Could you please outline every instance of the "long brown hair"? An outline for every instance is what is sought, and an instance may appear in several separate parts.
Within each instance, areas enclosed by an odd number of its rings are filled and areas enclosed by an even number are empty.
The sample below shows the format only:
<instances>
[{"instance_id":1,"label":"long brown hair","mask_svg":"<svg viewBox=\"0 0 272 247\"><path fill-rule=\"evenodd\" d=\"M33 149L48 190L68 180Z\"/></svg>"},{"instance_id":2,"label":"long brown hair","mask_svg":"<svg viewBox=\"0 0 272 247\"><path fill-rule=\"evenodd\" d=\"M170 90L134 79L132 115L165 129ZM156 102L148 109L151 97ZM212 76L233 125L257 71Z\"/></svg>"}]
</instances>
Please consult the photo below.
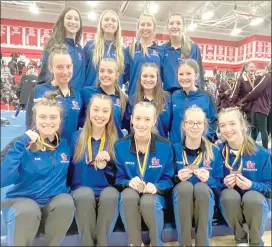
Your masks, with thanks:
<instances>
[{"instance_id":1,"label":"long brown hair","mask_svg":"<svg viewBox=\"0 0 272 247\"><path fill-rule=\"evenodd\" d=\"M113 106L112 101L110 97L103 94L95 94L91 99L88 105L87 110L87 114L85 122L81 133L77 142L74 155L73 160L77 162L81 160L84 156L88 141L88 137L91 136L92 132L92 124L90 118L90 110L93 103L96 99L100 99L108 101L109 104L111 108L111 113L109 121L106 125L105 128L107 140L107 145L106 149L109 154L110 154L111 158L114 158L114 145L117 140L117 131L114 123L113 116L114 112L113 111Z\"/></svg>"},{"instance_id":2,"label":"long brown hair","mask_svg":"<svg viewBox=\"0 0 272 247\"><path fill-rule=\"evenodd\" d=\"M143 101L144 95L144 90L141 83L141 76L143 72L144 68L152 68L156 71L157 77L157 82L155 87L153 90L153 99L152 103L153 103L156 109L157 115L158 116L162 113L165 106L167 104L166 99L166 98L169 94L169 93L163 90L162 87L162 82L160 76L160 71L157 65L152 63L146 63L142 65L138 81L137 82L136 92L135 99L135 104L141 101Z\"/></svg>"},{"instance_id":3,"label":"long brown hair","mask_svg":"<svg viewBox=\"0 0 272 247\"><path fill-rule=\"evenodd\" d=\"M180 13L175 13L171 14L167 22L167 26L168 25L171 17L175 16L179 16L181 19L183 27L181 39L181 43L182 53L186 58L190 55L192 47L192 43L193 43L191 39L185 34L186 26L185 20L183 15Z\"/></svg>"},{"instance_id":4,"label":"long brown hair","mask_svg":"<svg viewBox=\"0 0 272 247\"><path fill-rule=\"evenodd\" d=\"M116 77L116 79L114 83L114 87L116 92L120 95L121 107L121 113L122 119L125 112L128 100L128 99L127 95L123 92L118 83L118 77ZM103 58L100 63L99 65L99 69L102 62L110 62L115 64L115 72L119 74L118 69L118 62L115 60L111 58ZM98 79L98 86L100 86L100 82ZM100 69L98 72L99 73Z\"/></svg>"},{"instance_id":5,"label":"long brown hair","mask_svg":"<svg viewBox=\"0 0 272 247\"><path fill-rule=\"evenodd\" d=\"M124 61L123 46L121 40L122 35L121 34L121 29L120 20L117 14L112 10L106 10L101 14L97 28L97 30L94 43L94 48L93 57L92 61L94 65L94 67L97 67L99 63L103 58L104 54L104 42L105 42L103 29L102 28L102 22L103 18L106 13L111 13L115 15L117 19L117 29L114 35L115 39L114 40L111 44L108 50L110 53L110 49L113 44L115 46L117 63L118 67L118 71L121 75L124 69Z\"/></svg>"},{"instance_id":6,"label":"long brown hair","mask_svg":"<svg viewBox=\"0 0 272 247\"><path fill-rule=\"evenodd\" d=\"M64 9L59 16L58 19L53 28L53 31L48 41L44 46L44 50L47 51L49 51L53 45L54 44L64 44L65 42L66 34L66 30L64 26L64 20L65 16L70 10L74 10L78 13L80 21L80 27L77 33L76 32L75 43L80 44L80 43L82 36L82 20L81 16L79 12L76 8L70 7L68 7Z\"/></svg>"},{"instance_id":7,"label":"long brown hair","mask_svg":"<svg viewBox=\"0 0 272 247\"><path fill-rule=\"evenodd\" d=\"M241 125L241 131L244 138L244 154L249 155L251 155L256 152L256 146L255 142L251 137L249 134L250 126L242 112L240 111L238 107L230 107L228 108L224 108L219 112L218 117L219 122L222 115L229 113L234 113Z\"/></svg>"}]
</instances>

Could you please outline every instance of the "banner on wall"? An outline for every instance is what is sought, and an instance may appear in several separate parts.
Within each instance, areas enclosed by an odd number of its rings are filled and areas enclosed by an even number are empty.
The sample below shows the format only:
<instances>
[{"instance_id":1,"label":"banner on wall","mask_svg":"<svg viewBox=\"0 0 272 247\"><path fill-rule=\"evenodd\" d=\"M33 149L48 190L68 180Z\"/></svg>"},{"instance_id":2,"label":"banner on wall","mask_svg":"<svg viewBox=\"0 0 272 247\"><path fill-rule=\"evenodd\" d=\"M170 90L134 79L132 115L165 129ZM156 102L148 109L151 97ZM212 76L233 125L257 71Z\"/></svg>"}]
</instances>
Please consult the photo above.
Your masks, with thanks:
<instances>
[{"instance_id":1,"label":"banner on wall","mask_svg":"<svg viewBox=\"0 0 272 247\"><path fill-rule=\"evenodd\" d=\"M7 26L5 25L1 25L1 44L7 44Z\"/></svg>"},{"instance_id":2,"label":"banner on wall","mask_svg":"<svg viewBox=\"0 0 272 247\"><path fill-rule=\"evenodd\" d=\"M265 58L270 59L271 59L271 43L270 42L266 42L266 43Z\"/></svg>"},{"instance_id":3,"label":"banner on wall","mask_svg":"<svg viewBox=\"0 0 272 247\"><path fill-rule=\"evenodd\" d=\"M23 28L19 26L10 26L10 45L18 45L22 46L23 44Z\"/></svg>"},{"instance_id":4,"label":"banner on wall","mask_svg":"<svg viewBox=\"0 0 272 247\"><path fill-rule=\"evenodd\" d=\"M134 40L134 37L123 37L123 44L125 48L132 44L133 44Z\"/></svg>"},{"instance_id":5,"label":"banner on wall","mask_svg":"<svg viewBox=\"0 0 272 247\"><path fill-rule=\"evenodd\" d=\"M38 30L37 28L27 27L25 29L25 45L28 46L33 46L37 47L38 45Z\"/></svg>"},{"instance_id":6,"label":"banner on wall","mask_svg":"<svg viewBox=\"0 0 272 247\"><path fill-rule=\"evenodd\" d=\"M214 60L215 46L213 45L206 45L205 60Z\"/></svg>"},{"instance_id":7,"label":"banner on wall","mask_svg":"<svg viewBox=\"0 0 272 247\"><path fill-rule=\"evenodd\" d=\"M217 46L216 59L218 61L225 61L225 46Z\"/></svg>"},{"instance_id":8,"label":"banner on wall","mask_svg":"<svg viewBox=\"0 0 272 247\"><path fill-rule=\"evenodd\" d=\"M230 46L229 46L225 48L227 49L226 55L227 53L226 58L226 62L233 63L235 62L235 48Z\"/></svg>"},{"instance_id":9,"label":"banner on wall","mask_svg":"<svg viewBox=\"0 0 272 247\"><path fill-rule=\"evenodd\" d=\"M253 43L248 43L246 46L246 59L249 59L253 57Z\"/></svg>"},{"instance_id":10,"label":"banner on wall","mask_svg":"<svg viewBox=\"0 0 272 247\"><path fill-rule=\"evenodd\" d=\"M204 44L198 44L198 45L202 59L203 59L204 49Z\"/></svg>"},{"instance_id":11,"label":"banner on wall","mask_svg":"<svg viewBox=\"0 0 272 247\"><path fill-rule=\"evenodd\" d=\"M40 30L40 47L43 47L45 43L47 43L48 40L53 30L52 29L48 29L42 28Z\"/></svg>"},{"instance_id":12,"label":"banner on wall","mask_svg":"<svg viewBox=\"0 0 272 247\"><path fill-rule=\"evenodd\" d=\"M238 55L237 60L238 62L242 62L244 59L244 45L243 45L239 47L238 48Z\"/></svg>"},{"instance_id":13,"label":"banner on wall","mask_svg":"<svg viewBox=\"0 0 272 247\"><path fill-rule=\"evenodd\" d=\"M83 48L85 46L86 42L90 40L94 40L95 38L95 33L83 32Z\"/></svg>"}]
</instances>

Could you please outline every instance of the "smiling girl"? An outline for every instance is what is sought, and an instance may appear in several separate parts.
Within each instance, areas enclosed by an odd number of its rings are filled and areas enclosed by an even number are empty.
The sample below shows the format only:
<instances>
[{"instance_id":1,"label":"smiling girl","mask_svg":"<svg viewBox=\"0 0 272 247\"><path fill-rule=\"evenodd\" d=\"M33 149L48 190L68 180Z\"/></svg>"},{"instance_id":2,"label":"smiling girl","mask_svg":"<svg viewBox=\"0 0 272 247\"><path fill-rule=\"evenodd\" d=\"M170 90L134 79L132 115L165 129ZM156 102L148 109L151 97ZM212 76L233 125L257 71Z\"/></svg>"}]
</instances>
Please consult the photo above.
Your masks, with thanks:
<instances>
[{"instance_id":1,"label":"smiling girl","mask_svg":"<svg viewBox=\"0 0 272 247\"><path fill-rule=\"evenodd\" d=\"M237 245L242 244L247 244L249 239L250 246L263 246L263 242L261 238L264 232L266 221L270 210L268 201L271 200L271 157L268 151L262 147L255 144L254 140L248 135L249 125L237 107L223 109L218 115L220 132L226 141L220 145L224 160L224 189L221 193L220 206L223 215L227 222L234 230L234 234ZM248 226L249 230L248 234L244 231L243 226L244 219Z\"/></svg>"},{"instance_id":2,"label":"smiling girl","mask_svg":"<svg viewBox=\"0 0 272 247\"><path fill-rule=\"evenodd\" d=\"M201 108L194 106L189 108L185 112L182 127L185 138L182 142L174 144L176 168L175 182L177 183L173 190L173 199L175 220L178 234L178 240L181 246L192 246L192 238L191 233L193 217L195 221L196 237L196 246L209 246L209 239L212 233L212 222L213 218L215 201L219 198L220 193L221 181L223 177L223 167L221 154L218 148L207 140L204 135L207 130L208 124L205 114Z\"/></svg>"},{"instance_id":3,"label":"smiling girl","mask_svg":"<svg viewBox=\"0 0 272 247\"><path fill-rule=\"evenodd\" d=\"M197 64L193 59L188 59L182 63L178 67L178 81L182 89L175 91L172 95L172 107L173 115L171 129L169 134L169 138L172 143L180 142L182 138L182 129L179 127L184 118L184 113L186 109L192 106L197 106L201 108L205 113L208 120L208 128L207 137L210 141L214 141L215 137L216 121L216 110L212 95L207 92L200 89L195 86L195 83L199 73L199 69Z\"/></svg>"},{"instance_id":4,"label":"smiling girl","mask_svg":"<svg viewBox=\"0 0 272 247\"><path fill-rule=\"evenodd\" d=\"M66 180L70 156L70 149L65 139L60 139L58 132L62 121L62 109L56 98L56 93L50 92L45 95L33 108L33 118L35 122L35 131L29 130L15 142L12 148L4 154L1 163L1 188L14 184L9 190L6 195L6 199L1 202L4 219L7 224L8 232L8 242L9 246L31 246L41 223L44 229L44 240L46 246L59 246L70 226L74 215L74 205L72 197L67 192Z\"/></svg>"},{"instance_id":5,"label":"smiling girl","mask_svg":"<svg viewBox=\"0 0 272 247\"><path fill-rule=\"evenodd\" d=\"M107 246L118 217L118 204L119 192L113 186L115 179L115 167L112 161L114 155L113 146L117 139L116 129L113 122L113 105L110 97L100 94L92 97L87 109L87 117L83 129L75 132L72 138L72 151L73 159L70 166L69 173L69 178L71 178L71 192L75 202L76 211L75 216L81 238L81 244L84 246L94 246L94 239L97 239L97 246Z\"/></svg>"},{"instance_id":6,"label":"smiling girl","mask_svg":"<svg viewBox=\"0 0 272 247\"><path fill-rule=\"evenodd\" d=\"M199 69L199 76L195 82L199 88L204 89L204 78L202 62L200 51L198 45L188 38L186 34L185 35L186 26L184 18L182 14L172 14L169 18L167 23L167 27L170 37L170 41L162 45L165 49L165 53L163 61L163 76L162 78L164 83L163 86L164 90L172 93L176 90L181 88L178 80L176 71L180 63L189 58L195 60L198 65Z\"/></svg>"},{"instance_id":7,"label":"smiling girl","mask_svg":"<svg viewBox=\"0 0 272 247\"><path fill-rule=\"evenodd\" d=\"M47 43L45 44L41 62L42 62L42 68L38 78L38 84L46 83L48 81L52 79L52 74L48 67L48 61L51 49L55 45L65 45L71 57L73 66L73 75L70 83L72 88L79 89L83 88L85 84L85 58L83 50L80 44L81 39L82 35L82 22L81 17L77 9L70 7L68 7L63 10L58 19L53 29L53 31Z\"/></svg>"},{"instance_id":8,"label":"smiling girl","mask_svg":"<svg viewBox=\"0 0 272 247\"><path fill-rule=\"evenodd\" d=\"M78 123L82 105L82 100L79 91L70 87L70 83L72 78L73 72L73 66L72 62L71 57L66 49L65 45L54 45L50 54L48 61L49 65L49 69L53 76L53 80L47 82L41 85L37 85L32 91L29 97L27 106L26 123L27 129L32 129L32 108L33 104L43 97L46 92L53 91L57 91L59 95L57 100L61 103L63 110L63 120L60 132L60 136L70 141L71 133L75 132L78 128Z\"/></svg>"},{"instance_id":9,"label":"smiling girl","mask_svg":"<svg viewBox=\"0 0 272 247\"><path fill-rule=\"evenodd\" d=\"M106 10L101 14L97 28L96 36L94 41L92 40L88 41L85 46L84 49L86 60L86 82L85 86L97 86L97 74L99 66L100 61L104 58L109 58L113 59L117 61L117 70L120 76L119 82L121 86L123 80L124 62L124 50L121 41L121 28L120 21L118 15L114 11L110 10Z\"/></svg>"},{"instance_id":10,"label":"smiling girl","mask_svg":"<svg viewBox=\"0 0 272 247\"><path fill-rule=\"evenodd\" d=\"M142 241L141 226L141 216L148 227L152 246L164 246L161 236L164 225L164 210L166 207L166 197L169 193L173 185L171 180L174 174L173 159L173 152L171 143L166 139L152 133L152 129L156 123L156 110L153 104L146 102L140 102L135 105L131 118L134 129L134 133L116 142L114 147L115 153L117 170L116 179L116 186L121 190L120 213L125 229L128 234L128 245L141 246Z\"/></svg>"}]
</instances>

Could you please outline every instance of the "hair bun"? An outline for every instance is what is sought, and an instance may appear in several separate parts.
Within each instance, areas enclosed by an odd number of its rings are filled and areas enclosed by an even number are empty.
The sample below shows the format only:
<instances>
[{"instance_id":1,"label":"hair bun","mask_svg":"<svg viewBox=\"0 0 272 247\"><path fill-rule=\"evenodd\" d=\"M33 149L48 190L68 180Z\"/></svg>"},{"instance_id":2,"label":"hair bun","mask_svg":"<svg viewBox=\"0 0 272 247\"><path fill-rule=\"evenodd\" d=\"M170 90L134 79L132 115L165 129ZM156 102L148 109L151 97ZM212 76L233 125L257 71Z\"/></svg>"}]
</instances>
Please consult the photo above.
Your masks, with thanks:
<instances>
[{"instance_id":1,"label":"hair bun","mask_svg":"<svg viewBox=\"0 0 272 247\"><path fill-rule=\"evenodd\" d=\"M67 51L68 53L67 48L65 44L55 44L51 47L50 52L60 53L65 52L67 53Z\"/></svg>"},{"instance_id":2,"label":"hair bun","mask_svg":"<svg viewBox=\"0 0 272 247\"><path fill-rule=\"evenodd\" d=\"M45 93L45 95L43 97L44 99L54 101L55 100L56 102L57 98L58 96L59 98L59 94L58 91L52 91Z\"/></svg>"}]
</instances>

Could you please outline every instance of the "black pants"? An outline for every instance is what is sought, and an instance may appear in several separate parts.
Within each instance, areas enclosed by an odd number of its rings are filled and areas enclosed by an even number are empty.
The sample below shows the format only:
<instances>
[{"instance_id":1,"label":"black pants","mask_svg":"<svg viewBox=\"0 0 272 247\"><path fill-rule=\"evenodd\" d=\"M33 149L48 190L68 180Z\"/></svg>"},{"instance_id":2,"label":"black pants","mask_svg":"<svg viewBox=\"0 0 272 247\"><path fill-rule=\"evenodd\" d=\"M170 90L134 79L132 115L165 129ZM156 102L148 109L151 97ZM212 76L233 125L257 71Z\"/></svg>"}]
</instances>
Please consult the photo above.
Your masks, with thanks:
<instances>
[{"instance_id":1,"label":"black pants","mask_svg":"<svg viewBox=\"0 0 272 247\"><path fill-rule=\"evenodd\" d=\"M272 106L270 109L270 112L267 118L267 130L269 136L271 133L272 118Z\"/></svg>"},{"instance_id":2,"label":"black pants","mask_svg":"<svg viewBox=\"0 0 272 247\"><path fill-rule=\"evenodd\" d=\"M261 134L262 142L263 148L264 146L267 150L268 148L268 140L267 123L267 116L261 113L255 112L257 113L253 113L252 120L252 130L251 134L253 139L256 140L259 133L260 132Z\"/></svg>"}]
</instances>

